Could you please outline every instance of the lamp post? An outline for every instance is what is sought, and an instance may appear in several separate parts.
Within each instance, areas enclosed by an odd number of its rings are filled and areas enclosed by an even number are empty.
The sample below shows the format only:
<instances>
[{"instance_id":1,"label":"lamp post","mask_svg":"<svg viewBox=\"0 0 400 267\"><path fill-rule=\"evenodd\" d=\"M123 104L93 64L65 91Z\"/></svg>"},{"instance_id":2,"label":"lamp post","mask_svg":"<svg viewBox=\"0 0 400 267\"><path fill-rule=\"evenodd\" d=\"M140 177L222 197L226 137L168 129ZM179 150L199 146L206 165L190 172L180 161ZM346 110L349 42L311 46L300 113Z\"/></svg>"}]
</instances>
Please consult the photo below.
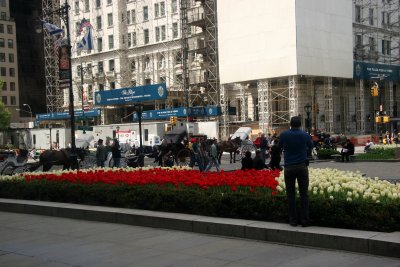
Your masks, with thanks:
<instances>
[{"instance_id":1,"label":"lamp post","mask_svg":"<svg viewBox=\"0 0 400 267\"><path fill-rule=\"evenodd\" d=\"M32 112L31 108L29 104L24 103L23 106L24 106L28 107L30 115L31 120L33 123Z\"/></svg>"},{"instance_id":2,"label":"lamp post","mask_svg":"<svg viewBox=\"0 0 400 267\"><path fill-rule=\"evenodd\" d=\"M119 141L119 134L120 126L117 126L116 129L117 140Z\"/></svg>"},{"instance_id":3,"label":"lamp post","mask_svg":"<svg viewBox=\"0 0 400 267\"><path fill-rule=\"evenodd\" d=\"M307 116L305 125L309 134L311 134L310 129L311 127L311 123L310 114L312 110L312 106L309 103L304 106L304 111L305 111Z\"/></svg>"},{"instance_id":4,"label":"lamp post","mask_svg":"<svg viewBox=\"0 0 400 267\"><path fill-rule=\"evenodd\" d=\"M17 108L16 107L16 111L18 111L27 113L31 114L30 115L32 121L32 112L30 111L25 110ZM25 128L30 128L28 127L27 127Z\"/></svg>"},{"instance_id":5,"label":"lamp post","mask_svg":"<svg viewBox=\"0 0 400 267\"><path fill-rule=\"evenodd\" d=\"M53 148L52 143L52 126L53 125L49 124L50 136L50 150L54 149Z\"/></svg>"},{"instance_id":6,"label":"lamp post","mask_svg":"<svg viewBox=\"0 0 400 267\"><path fill-rule=\"evenodd\" d=\"M44 14L44 16L56 14L62 19L65 25L66 29L67 45L68 63L69 93L69 109L71 129L71 147L74 152L76 148L75 135L75 123L74 104L74 100L72 82L72 76L71 53L71 47L69 17L69 13L70 5L68 4L68 0L65 0L64 5L57 9ZM40 28L37 28L37 32L40 33L43 28L43 22L41 22Z\"/></svg>"},{"instance_id":7,"label":"lamp post","mask_svg":"<svg viewBox=\"0 0 400 267\"><path fill-rule=\"evenodd\" d=\"M142 126L141 124L142 120L143 104L139 103L135 105L134 108L137 113L139 126L139 156L138 165L141 167L145 166L144 165L144 158L142 142Z\"/></svg>"}]
</instances>

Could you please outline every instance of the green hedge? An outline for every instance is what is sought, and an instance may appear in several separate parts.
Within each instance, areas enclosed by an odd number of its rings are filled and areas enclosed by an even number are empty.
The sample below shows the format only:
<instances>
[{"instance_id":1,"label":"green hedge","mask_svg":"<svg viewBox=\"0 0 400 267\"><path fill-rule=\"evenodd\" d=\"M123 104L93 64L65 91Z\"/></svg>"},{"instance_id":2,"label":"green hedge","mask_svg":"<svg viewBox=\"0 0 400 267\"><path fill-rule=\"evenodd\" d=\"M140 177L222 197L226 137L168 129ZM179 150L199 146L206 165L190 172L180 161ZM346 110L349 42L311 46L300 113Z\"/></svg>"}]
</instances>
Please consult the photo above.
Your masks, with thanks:
<instances>
[{"instance_id":1,"label":"green hedge","mask_svg":"<svg viewBox=\"0 0 400 267\"><path fill-rule=\"evenodd\" d=\"M98 184L86 185L63 182L35 181L31 182L12 180L0 181L0 197L22 199L74 203L128 208L195 214L209 216L247 219L280 222L286 222L287 214L285 196L272 196L270 192L264 191L249 192L249 188L239 188L236 192L223 188L219 190L206 190L195 188L178 188L171 185L162 187L153 185L143 186L112 185ZM332 200L310 194L310 214L314 225L332 227L377 231L400 231L400 209L399 205L384 203L370 203L363 201L348 202L344 200Z\"/></svg>"},{"instance_id":2,"label":"green hedge","mask_svg":"<svg viewBox=\"0 0 400 267\"><path fill-rule=\"evenodd\" d=\"M335 154L338 154L338 151L334 149L327 149L323 148L317 151L317 153L318 159L331 159L331 156Z\"/></svg>"},{"instance_id":3,"label":"green hedge","mask_svg":"<svg viewBox=\"0 0 400 267\"><path fill-rule=\"evenodd\" d=\"M372 160L375 159L379 160L380 159L394 159L395 157L395 149L393 148L384 148L386 149L380 148L372 148L374 149L370 149L367 153L357 155L357 159L363 160L364 159Z\"/></svg>"}]
</instances>

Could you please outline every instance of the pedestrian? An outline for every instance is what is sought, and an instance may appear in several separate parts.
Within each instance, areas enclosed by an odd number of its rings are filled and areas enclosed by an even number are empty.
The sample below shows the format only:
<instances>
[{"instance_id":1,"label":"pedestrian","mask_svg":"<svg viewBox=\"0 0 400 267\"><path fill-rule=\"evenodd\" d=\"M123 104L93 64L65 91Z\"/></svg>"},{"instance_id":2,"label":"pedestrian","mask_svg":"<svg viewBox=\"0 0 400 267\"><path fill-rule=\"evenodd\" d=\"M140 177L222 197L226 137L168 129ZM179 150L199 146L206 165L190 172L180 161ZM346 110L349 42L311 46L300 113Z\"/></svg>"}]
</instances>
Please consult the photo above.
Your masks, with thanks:
<instances>
[{"instance_id":1,"label":"pedestrian","mask_svg":"<svg viewBox=\"0 0 400 267\"><path fill-rule=\"evenodd\" d=\"M104 164L106 157L106 150L103 144L103 140L101 139L99 139L97 143L96 158L98 168L99 167L103 167L105 166Z\"/></svg>"},{"instance_id":2,"label":"pedestrian","mask_svg":"<svg viewBox=\"0 0 400 267\"><path fill-rule=\"evenodd\" d=\"M201 150L199 140L195 139L195 141L192 146L194 157L193 156L194 162L192 164L193 168L196 163L197 163L198 166L200 171L203 171L203 166L201 154Z\"/></svg>"},{"instance_id":3,"label":"pedestrian","mask_svg":"<svg viewBox=\"0 0 400 267\"><path fill-rule=\"evenodd\" d=\"M273 170L276 169L282 170L283 169L280 164L281 160L281 150L279 147L279 140L277 137L275 143L271 148L270 152L271 158L269 165L269 168Z\"/></svg>"},{"instance_id":4,"label":"pedestrian","mask_svg":"<svg viewBox=\"0 0 400 267\"><path fill-rule=\"evenodd\" d=\"M286 189L287 201L288 205L289 223L292 226L297 226L299 222L303 227L310 226L308 190L309 183L308 160L307 154L312 148L312 143L310 135L300 129L301 125L301 118L298 116L293 116L290 121L290 129L280 134L279 147L283 151L284 159L284 177ZM300 218L297 217L296 202L296 181L297 179L299 194L300 192L301 203Z\"/></svg>"},{"instance_id":5,"label":"pedestrian","mask_svg":"<svg viewBox=\"0 0 400 267\"><path fill-rule=\"evenodd\" d=\"M261 170L265 168L265 160L262 156L262 152L258 150L257 149L256 154L253 160L253 168L256 170Z\"/></svg>"},{"instance_id":6,"label":"pedestrian","mask_svg":"<svg viewBox=\"0 0 400 267\"><path fill-rule=\"evenodd\" d=\"M248 170L253 169L253 159L251 157L251 153L250 151L246 151L245 153L245 157L242 160L242 165L241 170Z\"/></svg>"},{"instance_id":7,"label":"pedestrian","mask_svg":"<svg viewBox=\"0 0 400 267\"><path fill-rule=\"evenodd\" d=\"M210 148L209 158L209 162L207 167L205 170L205 172L209 171L212 167L214 164L216 168L219 173L220 169L217 157L217 141L218 140L214 139L212 144Z\"/></svg>"},{"instance_id":8,"label":"pedestrian","mask_svg":"<svg viewBox=\"0 0 400 267\"><path fill-rule=\"evenodd\" d=\"M374 144L371 140L367 140L367 142L364 148L364 152L367 153L374 145Z\"/></svg>"},{"instance_id":9,"label":"pedestrian","mask_svg":"<svg viewBox=\"0 0 400 267\"><path fill-rule=\"evenodd\" d=\"M121 148L117 139L114 139L113 145L111 147L111 151L114 164L113 167L117 167L118 168L120 167L121 157Z\"/></svg>"},{"instance_id":10,"label":"pedestrian","mask_svg":"<svg viewBox=\"0 0 400 267\"><path fill-rule=\"evenodd\" d=\"M265 161L267 157L266 154L267 156L268 145L268 141L266 137L265 138L265 134L262 134L260 140L261 138L260 143L260 150L261 156L263 159L264 161L264 163L265 165Z\"/></svg>"}]
</instances>

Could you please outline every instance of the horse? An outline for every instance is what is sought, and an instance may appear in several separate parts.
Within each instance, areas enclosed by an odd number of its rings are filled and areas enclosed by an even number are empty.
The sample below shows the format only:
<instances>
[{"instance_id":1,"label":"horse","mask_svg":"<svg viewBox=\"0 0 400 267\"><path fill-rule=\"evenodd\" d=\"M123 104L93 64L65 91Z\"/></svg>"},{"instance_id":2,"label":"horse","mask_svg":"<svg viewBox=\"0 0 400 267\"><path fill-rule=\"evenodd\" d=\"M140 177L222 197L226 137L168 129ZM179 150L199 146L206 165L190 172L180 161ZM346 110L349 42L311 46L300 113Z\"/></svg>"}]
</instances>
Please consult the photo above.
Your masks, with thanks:
<instances>
[{"instance_id":1,"label":"horse","mask_svg":"<svg viewBox=\"0 0 400 267\"><path fill-rule=\"evenodd\" d=\"M218 159L219 163L221 163L221 159L223 152L229 152L230 154L230 163L232 163L232 157L233 159L233 163L236 163L236 154L239 153L238 148L239 150L241 144L241 140L240 137L236 137L236 138L232 140L230 139L227 141L222 141L217 143Z\"/></svg>"},{"instance_id":2,"label":"horse","mask_svg":"<svg viewBox=\"0 0 400 267\"><path fill-rule=\"evenodd\" d=\"M46 172L50 170L53 165L63 165L63 170L70 169L70 168L75 169L79 169L79 165L77 160L78 156L83 162L86 152L83 148L79 148L75 149L76 156L75 158L73 154L73 150L69 148L58 150L46 150L41 153L39 157L39 164L37 167L43 165L43 171Z\"/></svg>"}]
</instances>

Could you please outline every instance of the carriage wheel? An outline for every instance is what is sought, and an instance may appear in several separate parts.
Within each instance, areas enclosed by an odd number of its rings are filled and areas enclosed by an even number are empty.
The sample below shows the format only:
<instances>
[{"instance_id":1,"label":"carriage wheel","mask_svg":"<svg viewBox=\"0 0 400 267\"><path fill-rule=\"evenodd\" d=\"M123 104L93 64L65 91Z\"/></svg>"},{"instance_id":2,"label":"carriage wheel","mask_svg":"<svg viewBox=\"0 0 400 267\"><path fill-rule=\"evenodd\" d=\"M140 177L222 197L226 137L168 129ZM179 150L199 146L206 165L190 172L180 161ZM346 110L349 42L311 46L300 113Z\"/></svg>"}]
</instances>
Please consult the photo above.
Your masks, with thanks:
<instances>
[{"instance_id":1,"label":"carriage wheel","mask_svg":"<svg viewBox=\"0 0 400 267\"><path fill-rule=\"evenodd\" d=\"M28 172L30 171L29 167L26 165L24 166L15 168L14 170L13 168L12 175L17 174Z\"/></svg>"},{"instance_id":2,"label":"carriage wheel","mask_svg":"<svg viewBox=\"0 0 400 267\"><path fill-rule=\"evenodd\" d=\"M177 165L180 166L189 166L191 158L191 151L188 149L183 149L178 152L176 157Z\"/></svg>"},{"instance_id":3,"label":"carriage wheel","mask_svg":"<svg viewBox=\"0 0 400 267\"><path fill-rule=\"evenodd\" d=\"M7 163L5 167L3 169L1 173L1 175L12 175L15 168L13 163L12 162L8 162L10 163Z\"/></svg>"}]
</instances>

